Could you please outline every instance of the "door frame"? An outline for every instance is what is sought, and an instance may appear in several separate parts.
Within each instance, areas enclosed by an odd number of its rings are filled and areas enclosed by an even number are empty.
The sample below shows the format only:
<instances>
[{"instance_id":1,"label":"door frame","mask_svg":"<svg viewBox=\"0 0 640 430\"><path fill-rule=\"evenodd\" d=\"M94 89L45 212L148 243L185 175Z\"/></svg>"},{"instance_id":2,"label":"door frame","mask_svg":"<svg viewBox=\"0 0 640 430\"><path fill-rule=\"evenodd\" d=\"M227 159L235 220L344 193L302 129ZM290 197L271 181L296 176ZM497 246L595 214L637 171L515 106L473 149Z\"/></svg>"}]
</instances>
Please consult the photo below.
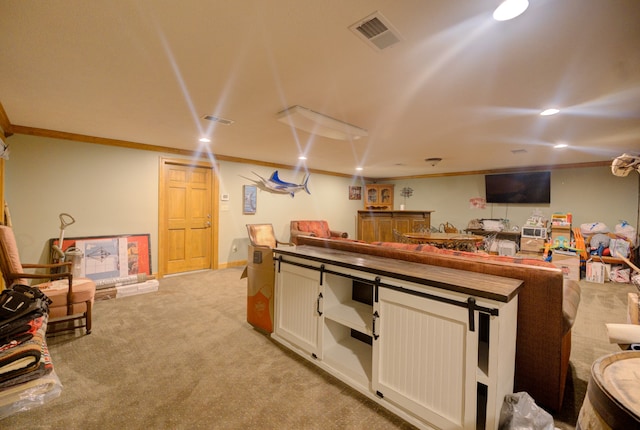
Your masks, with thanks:
<instances>
[{"instance_id":1,"label":"door frame","mask_svg":"<svg viewBox=\"0 0 640 430\"><path fill-rule=\"evenodd\" d=\"M219 191L218 164L207 161L175 158L159 157L159 169L158 220L158 277L161 278L166 274L166 257L165 252L167 224L165 220L165 208L163 203L165 199L166 179L164 176L164 167L167 165L174 165L207 168L211 169L212 174L211 195L212 224L211 229L211 260L209 266L212 270L216 270L218 266L219 208L219 203L217 198Z\"/></svg>"}]
</instances>

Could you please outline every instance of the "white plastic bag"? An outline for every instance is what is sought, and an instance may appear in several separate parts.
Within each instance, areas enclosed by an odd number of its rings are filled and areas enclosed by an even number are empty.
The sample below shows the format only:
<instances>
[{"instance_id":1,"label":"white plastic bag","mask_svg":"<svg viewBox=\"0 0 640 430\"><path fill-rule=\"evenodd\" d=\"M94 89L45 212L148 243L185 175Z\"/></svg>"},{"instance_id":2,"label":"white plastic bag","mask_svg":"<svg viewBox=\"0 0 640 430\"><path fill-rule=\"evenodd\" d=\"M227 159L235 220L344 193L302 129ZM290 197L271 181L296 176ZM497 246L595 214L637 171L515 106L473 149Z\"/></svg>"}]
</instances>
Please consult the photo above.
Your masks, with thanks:
<instances>
[{"instance_id":1,"label":"white plastic bag","mask_svg":"<svg viewBox=\"0 0 640 430\"><path fill-rule=\"evenodd\" d=\"M532 397L527 392L520 392L506 395L501 410L499 424L499 430L554 430L554 424L553 417L547 412L536 405Z\"/></svg>"},{"instance_id":2,"label":"white plastic bag","mask_svg":"<svg viewBox=\"0 0 640 430\"><path fill-rule=\"evenodd\" d=\"M631 243L634 248L637 244L637 238L636 229L625 221L621 221L620 223L615 226L614 232L618 235L628 239Z\"/></svg>"},{"instance_id":3,"label":"white plastic bag","mask_svg":"<svg viewBox=\"0 0 640 430\"><path fill-rule=\"evenodd\" d=\"M611 239L609 244L610 254L613 257L618 258L622 257L627 258L629 255L630 249L630 245L628 241L624 239Z\"/></svg>"},{"instance_id":4,"label":"white plastic bag","mask_svg":"<svg viewBox=\"0 0 640 430\"><path fill-rule=\"evenodd\" d=\"M615 266L611 271L609 277L610 281L618 283L629 283L631 279L631 273L630 269L626 268L626 269L621 266Z\"/></svg>"},{"instance_id":5,"label":"white plastic bag","mask_svg":"<svg viewBox=\"0 0 640 430\"><path fill-rule=\"evenodd\" d=\"M581 233L585 236L589 236L598 233L607 233L610 231L608 227L604 223L600 222L589 223L581 224L580 229Z\"/></svg>"}]
</instances>

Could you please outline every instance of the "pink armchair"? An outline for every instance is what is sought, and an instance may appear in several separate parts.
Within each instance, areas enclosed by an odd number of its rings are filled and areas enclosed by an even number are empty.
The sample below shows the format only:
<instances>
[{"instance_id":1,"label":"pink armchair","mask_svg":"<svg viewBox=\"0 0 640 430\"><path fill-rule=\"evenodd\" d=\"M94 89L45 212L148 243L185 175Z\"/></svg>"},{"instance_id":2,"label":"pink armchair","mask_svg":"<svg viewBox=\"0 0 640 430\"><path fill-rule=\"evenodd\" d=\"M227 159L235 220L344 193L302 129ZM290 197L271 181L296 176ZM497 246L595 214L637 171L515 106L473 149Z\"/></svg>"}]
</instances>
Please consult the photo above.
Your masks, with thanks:
<instances>
[{"instance_id":1,"label":"pink armchair","mask_svg":"<svg viewBox=\"0 0 640 430\"><path fill-rule=\"evenodd\" d=\"M297 245L297 240L298 236L309 236L321 238L348 238L348 233L340 231L332 230L328 227L328 222L324 220L292 220L290 224L290 242L291 242Z\"/></svg>"}]
</instances>

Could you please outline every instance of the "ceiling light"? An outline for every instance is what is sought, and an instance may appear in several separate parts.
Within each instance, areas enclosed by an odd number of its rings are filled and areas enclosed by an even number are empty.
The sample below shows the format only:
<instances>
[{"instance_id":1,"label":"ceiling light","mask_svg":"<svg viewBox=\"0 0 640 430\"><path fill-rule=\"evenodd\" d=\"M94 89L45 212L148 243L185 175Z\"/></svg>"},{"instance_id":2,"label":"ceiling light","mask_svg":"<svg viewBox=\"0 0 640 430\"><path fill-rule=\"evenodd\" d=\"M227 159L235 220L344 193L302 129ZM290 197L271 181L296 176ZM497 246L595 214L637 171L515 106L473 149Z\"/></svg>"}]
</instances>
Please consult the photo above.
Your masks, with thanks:
<instances>
[{"instance_id":1,"label":"ceiling light","mask_svg":"<svg viewBox=\"0 0 640 430\"><path fill-rule=\"evenodd\" d=\"M282 111L277 114L277 120L290 126L312 134L339 140L346 140L357 139L368 136L367 130L358 127L330 117L301 106L295 105Z\"/></svg>"},{"instance_id":2,"label":"ceiling light","mask_svg":"<svg viewBox=\"0 0 640 430\"><path fill-rule=\"evenodd\" d=\"M497 7L493 13L493 18L498 21L504 21L512 19L518 16L524 12L528 8L529 4L528 0L505 0Z\"/></svg>"},{"instance_id":3,"label":"ceiling light","mask_svg":"<svg viewBox=\"0 0 640 430\"><path fill-rule=\"evenodd\" d=\"M212 141L208 138L206 137L202 137L198 140L203 143L208 143Z\"/></svg>"},{"instance_id":4,"label":"ceiling light","mask_svg":"<svg viewBox=\"0 0 640 430\"><path fill-rule=\"evenodd\" d=\"M302 155L297 158L300 160L307 160L307 157L303 155Z\"/></svg>"},{"instance_id":5,"label":"ceiling light","mask_svg":"<svg viewBox=\"0 0 640 430\"><path fill-rule=\"evenodd\" d=\"M358 171L362 171L363 169L363 167L356 167L356 169L354 170Z\"/></svg>"},{"instance_id":6,"label":"ceiling light","mask_svg":"<svg viewBox=\"0 0 640 430\"><path fill-rule=\"evenodd\" d=\"M564 143L559 143L555 145L554 146L555 149L560 149L568 147L568 144Z\"/></svg>"},{"instance_id":7,"label":"ceiling light","mask_svg":"<svg viewBox=\"0 0 640 430\"><path fill-rule=\"evenodd\" d=\"M234 121L232 120L212 115L204 115L202 118L206 120L219 123L223 125L230 125L234 123Z\"/></svg>"},{"instance_id":8,"label":"ceiling light","mask_svg":"<svg viewBox=\"0 0 640 430\"><path fill-rule=\"evenodd\" d=\"M432 158L426 158L425 161L431 165L433 167L437 165L438 163L442 161L442 158L434 157Z\"/></svg>"},{"instance_id":9,"label":"ceiling light","mask_svg":"<svg viewBox=\"0 0 640 430\"><path fill-rule=\"evenodd\" d=\"M553 108L548 108L550 109L546 109L541 112L540 113L541 116L550 116L559 113L559 109Z\"/></svg>"}]
</instances>

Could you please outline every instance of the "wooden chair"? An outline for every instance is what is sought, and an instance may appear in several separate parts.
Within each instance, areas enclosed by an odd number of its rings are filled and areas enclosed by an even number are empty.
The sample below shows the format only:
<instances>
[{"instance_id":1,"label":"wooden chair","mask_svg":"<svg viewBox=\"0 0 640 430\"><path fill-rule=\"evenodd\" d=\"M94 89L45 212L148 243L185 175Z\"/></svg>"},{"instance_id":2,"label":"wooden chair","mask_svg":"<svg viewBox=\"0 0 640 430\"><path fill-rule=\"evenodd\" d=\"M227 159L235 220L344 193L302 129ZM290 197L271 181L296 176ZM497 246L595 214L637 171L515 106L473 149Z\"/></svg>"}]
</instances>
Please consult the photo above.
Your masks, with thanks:
<instances>
[{"instance_id":1,"label":"wooden chair","mask_svg":"<svg viewBox=\"0 0 640 430\"><path fill-rule=\"evenodd\" d=\"M253 246L259 246L268 247L272 249L276 248L279 244L286 245L293 245L293 243L283 242L277 240L272 224L246 224L247 229L250 242Z\"/></svg>"},{"instance_id":2,"label":"wooden chair","mask_svg":"<svg viewBox=\"0 0 640 430\"><path fill-rule=\"evenodd\" d=\"M96 285L91 279L85 278L74 279L71 270L71 262L51 264L23 264L20 259L17 245L12 228L5 225L0 225L0 269L7 287L17 284L29 285L30 280L46 280L46 282L34 284L53 301L49 306L49 319L47 329L47 334L77 329L82 327L86 328L86 334L90 334L92 326L92 307L95 297ZM33 273L28 273L24 270L40 271ZM77 320L81 324L76 324Z\"/></svg>"},{"instance_id":3,"label":"wooden chair","mask_svg":"<svg viewBox=\"0 0 640 430\"><path fill-rule=\"evenodd\" d=\"M393 238L394 242L403 243L408 243L410 242L408 238L403 234L396 229L394 229L392 230Z\"/></svg>"}]
</instances>

